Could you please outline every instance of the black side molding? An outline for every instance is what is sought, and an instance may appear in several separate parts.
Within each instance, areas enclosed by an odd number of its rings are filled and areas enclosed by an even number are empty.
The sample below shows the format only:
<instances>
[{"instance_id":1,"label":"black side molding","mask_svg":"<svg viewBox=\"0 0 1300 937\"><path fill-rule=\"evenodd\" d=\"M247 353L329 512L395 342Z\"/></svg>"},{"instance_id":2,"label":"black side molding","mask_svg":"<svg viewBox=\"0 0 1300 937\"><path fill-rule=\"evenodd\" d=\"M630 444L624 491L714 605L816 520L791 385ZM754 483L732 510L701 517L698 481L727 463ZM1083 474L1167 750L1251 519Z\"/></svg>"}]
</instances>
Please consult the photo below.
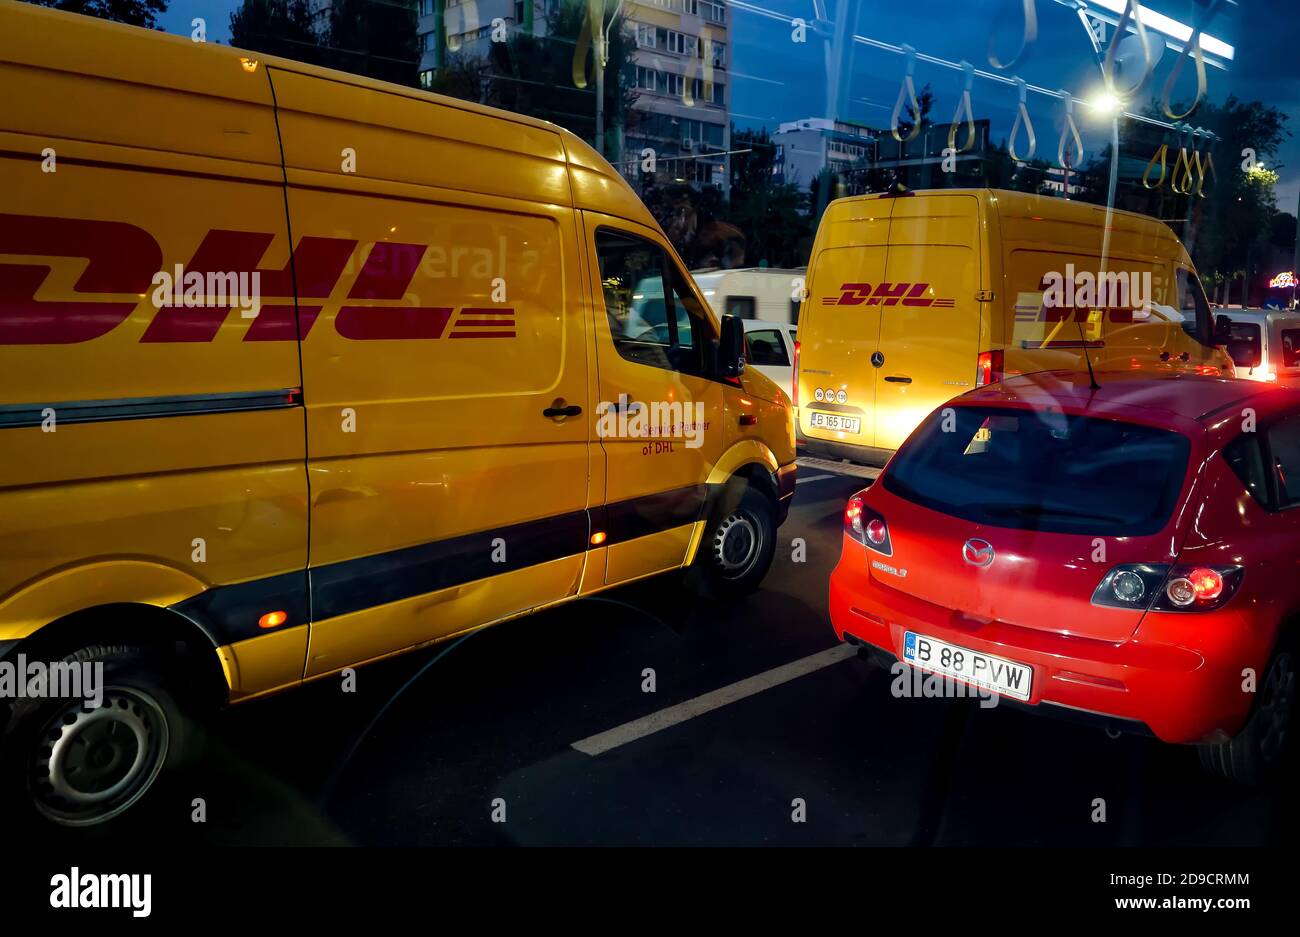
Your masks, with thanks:
<instances>
[{"instance_id":1,"label":"black side molding","mask_svg":"<svg viewBox=\"0 0 1300 937\"><path fill-rule=\"evenodd\" d=\"M290 408L302 406L302 393L300 388L206 394L0 405L0 428L39 427L45 420L47 411L51 411L58 424L85 423L145 419L190 415Z\"/></svg>"}]
</instances>

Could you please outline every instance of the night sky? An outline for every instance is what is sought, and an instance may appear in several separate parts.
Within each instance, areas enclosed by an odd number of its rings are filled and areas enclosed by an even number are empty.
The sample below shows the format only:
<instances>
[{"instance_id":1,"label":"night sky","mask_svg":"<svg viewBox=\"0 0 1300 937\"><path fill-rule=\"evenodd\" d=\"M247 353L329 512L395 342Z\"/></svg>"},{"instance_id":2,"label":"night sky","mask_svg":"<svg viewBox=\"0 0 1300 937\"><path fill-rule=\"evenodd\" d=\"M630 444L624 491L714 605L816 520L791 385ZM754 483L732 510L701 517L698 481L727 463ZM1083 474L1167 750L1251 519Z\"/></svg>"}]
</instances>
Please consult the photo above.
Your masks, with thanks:
<instances>
[{"instance_id":1,"label":"night sky","mask_svg":"<svg viewBox=\"0 0 1300 937\"><path fill-rule=\"evenodd\" d=\"M1273 104L1287 114L1294 134L1270 166L1281 173L1276 192L1280 209L1296 214L1300 191L1300 47L1296 0L1244 0L1220 10L1207 32L1236 47L1235 61L1229 73L1209 67L1209 100L1221 101L1229 94ZM803 44L792 41L790 25L743 7L731 8L729 79L732 83L732 119L739 125L775 129L777 124L799 118L829 116L827 41L810 30ZM953 61L966 60L988 71L986 53L994 16L1000 4L1009 6L1009 30L999 37L999 49L1012 49L1018 36L1020 0L819 0L828 20L847 17L855 33L896 45L907 43L928 54ZM1073 11L1054 0L1038 0L1039 39L1028 59L1011 71L1032 84L1068 90L1087 100L1101 88L1100 75L1084 30ZM879 127L887 126L904 67L899 56L853 43L837 116ZM161 25L171 32L188 33L193 16L206 17L210 40L229 41L228 20L236 0L174 0ZM1006 139L1015 116L1015 89L977 79L972 93L975 117L991 119L993 141ZM918 62L916 85L931 84L937 100L930 119L947 123L956 107L962 80L959 73ZM1061 123L1060 104L1031 94L1030 113L1039 137L1038 155L1054 154ZM811 22L815 17L813 0L745 0L745 6ZM1105 144L1105 122L1086 111L1075 112L1088 156ZM1189 23L1194 0L1152 0L1143 6ZM1157 95L1176 56L1169 49L1141 98ZM1194 85L1194 71L1188 64L1178 85L1189 98Z\"/></svg>"}]
</instances>

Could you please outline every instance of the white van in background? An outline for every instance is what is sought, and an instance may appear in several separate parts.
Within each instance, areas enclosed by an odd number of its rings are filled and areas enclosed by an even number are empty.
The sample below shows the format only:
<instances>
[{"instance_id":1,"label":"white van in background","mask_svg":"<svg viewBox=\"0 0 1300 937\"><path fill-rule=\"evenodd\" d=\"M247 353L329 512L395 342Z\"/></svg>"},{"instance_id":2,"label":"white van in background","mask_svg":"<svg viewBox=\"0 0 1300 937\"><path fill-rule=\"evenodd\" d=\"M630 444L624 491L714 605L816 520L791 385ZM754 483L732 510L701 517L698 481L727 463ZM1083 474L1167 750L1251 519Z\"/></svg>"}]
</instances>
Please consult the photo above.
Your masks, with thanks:
<instances>
[{"instance_id":1,"label":"white van in background","mask_svg":"<svg viewBox=\"0 0 1300 937\"><path fill-rule=\"evenodd\" d=\"M762 320L743 320L746 366L768 377L789 394L792 393L796 358L797 330L794 324ZM797 442L802 442L803 437L796 417L795 421Z\"/></svg>"},{"instance_id":2,"label":"white van in background","mask_svg":"<svg viewBox=\"0 0 1300 937\"><path fill-rule=\"evenodd\" d=\"M786 323L762 320L744 320L744 330L746 365L768 377L789 394L792 388L794 351L796 340L796 326Z\"/></svg>"},{"instance_id":3,"label":"white van in background","mask_svg":"<svg viewBox=\"0 0 1300 937\"><path fill-rule=\"evenodd\" d=\"M1236 367L1236 377L1288 386L1300 386L1300 313L1280 310L1228 308L1217 312L1216 319L1216 333L1226 347Z\"/></svg>"},{"instance_id":4,"label":"white van in background","mask_svg":"<svg viewBox=\"0 0 1300 937\"><path fill-rule=\"evenodd\" d=\"M692 271L692 276L706 299L718 314L730 314L746 320L752 319L797 325L800 299L806 275L806 267L792 268L768 268L752 267L735 269L713 269Z\"/></svg>"}]
</instances>

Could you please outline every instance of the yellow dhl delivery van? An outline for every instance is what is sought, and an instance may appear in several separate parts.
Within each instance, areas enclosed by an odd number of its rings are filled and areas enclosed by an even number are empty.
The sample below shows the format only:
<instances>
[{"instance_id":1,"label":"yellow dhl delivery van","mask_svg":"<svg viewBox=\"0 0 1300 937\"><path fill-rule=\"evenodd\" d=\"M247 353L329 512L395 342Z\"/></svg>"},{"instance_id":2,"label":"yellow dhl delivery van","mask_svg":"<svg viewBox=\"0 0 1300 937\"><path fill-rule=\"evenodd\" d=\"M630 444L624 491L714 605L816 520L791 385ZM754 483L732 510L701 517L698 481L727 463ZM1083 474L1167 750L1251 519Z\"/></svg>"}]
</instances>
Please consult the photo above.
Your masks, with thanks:
<instances>
[{"instance_id":1,"label":"yellow dhl delivery van","mask_svg":"<svg viewBox=\"0 0 1300 937\"><path fill-rule=\"evenodd\" d=\"M740 320L716 321L656 223L620 175L575 136L552 125L379 82L3 0L0 4L0 481L0 688L11 677L3 709L3 803L66 826L99 823L126 810L178 756L186 707L251 698L649 575L682 568L702 591L723 596L750 590L766 572L795 484L793 424L786 392L743 365ZM103 664L97 700L43 698L11 680L17 663Z\"/></svg>"},{"instance_id":2,"label":"yellow dhl delivery van","mask_svg":"<svg viewBox=\"0 0 1300 937\"><path fill-rule=\"evenodd\" d=\"M1213 320L1199 280L1183 245L1165 224L1144 216L1064 199L1008 191L955 189L850 197L830 203L815 238L800 320L794 404L808 448L817 454L881 463L935 407L969 389L1010 374L1049 369L1086 369L1085 348L1095 370L1161 369L1232 375L1232 363L1223 349L1212 344Z\"/></svg>"}]
</instances>

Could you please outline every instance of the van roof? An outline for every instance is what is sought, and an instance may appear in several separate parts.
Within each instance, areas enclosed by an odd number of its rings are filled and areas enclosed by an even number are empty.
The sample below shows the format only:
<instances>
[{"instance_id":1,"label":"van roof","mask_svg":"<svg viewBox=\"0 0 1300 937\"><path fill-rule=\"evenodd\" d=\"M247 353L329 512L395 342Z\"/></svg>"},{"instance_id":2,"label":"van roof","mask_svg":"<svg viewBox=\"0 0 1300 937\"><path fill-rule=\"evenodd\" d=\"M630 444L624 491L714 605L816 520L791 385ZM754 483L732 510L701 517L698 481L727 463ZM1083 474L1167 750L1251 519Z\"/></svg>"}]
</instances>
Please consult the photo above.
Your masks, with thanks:
<instances>
[{"instance_id":1,"label":"van roof","mask_svg":"<svg viewBox=\"0 0 1300 937\"><path fill-rule=\"evenodd\" d=\"M803 266L790 268L749 266L741 268L723 268L715 267L695 269L689 272L694 276L735 274L740 273L765 273L778 274L805 273L807 268Z\"/></svg>"},{"instance_id":2,"label":"van roof","mask_svg":"<svg viewBox=\"0 0 1300 937\"><path fill-rule=\"evenodd\" d=\"M1294 320L1300 323L1300 311L1273 309L1263 309L1251 308L1247 309L1235 308L1217 308L1212 311L1214 315L1222 315L1233 321L1242 320L1263 320L1267 319L1280 320Z\"/></svg>"},{"instance_id":3,"label":"van roof","mask_svg":"<svg viewBox=\"0 0 1300 937\"><path fill-rule=\"evenodd\" d=\"M910 190L900 193L889 192L850 196L834 200L832 206L886 199L900 199L916 197L949 196L966 195L997 204L1001 215L1020 213L1039 213L1054 220L1093 221L1100 224L1108 214L1106 206L1049 195L985 187L977 188L926 189ZM1161 221L1146 215L1121 209L1110 209L1109 216L1113 219L1119 217L1162 229L1172 238L1176 237L1173 231Z\"/></svg>"},{"instance_id":4,"label":"van roof","mask_svg":"<svg viewBox=\"0 0 1300 937\"><path fill-rule=\"evenodd\" d=\"M1263 395L1290 394L1300 407L1300 391L1251 381L1184 374L1153 375L1149 373L1101 372L1096 379L1100 389L1093 390L1087 372L1065 371L1041 371L1007 378L1000 382L967 393L960 398L961 404L984 405L1013 402L1036 407L1055 405L1077 410L1124 407L1161 411L1198 421L1224 409Z\"/></svg>"},{"instance_id":5,"label":"van roof","mask_svg":"<svg viewBox=\"0 0 1300 937\"><path fill-rule=\"evenodd\" d=\"M131 50L121 43L145 41L170 44L177 49L184 46L198 69L202 56L227 58L233 70L241 69L243 59L252 59L262 65L384 93L401 95L520 125L550 131L559 136L573 183L571 187L575 206L622 215L662 232L661 228L624 177L578 135L551 122L415 88L218 43L196 43L186 36L178 36L70 12L40 7L33 4L0 0L0 37L7 33L17 41L12 45L0 44L0 61L12 60L47 68L51 66L24 41L27 36L62 34L70 38L75 34L94 45L96 40L110 47L111 53L104 56L116 78L118 69L133 71L133 80L150 82L150 63L128 54ZM94 73L107 71L96 66Z\"/></svg>"}]
</instances>

